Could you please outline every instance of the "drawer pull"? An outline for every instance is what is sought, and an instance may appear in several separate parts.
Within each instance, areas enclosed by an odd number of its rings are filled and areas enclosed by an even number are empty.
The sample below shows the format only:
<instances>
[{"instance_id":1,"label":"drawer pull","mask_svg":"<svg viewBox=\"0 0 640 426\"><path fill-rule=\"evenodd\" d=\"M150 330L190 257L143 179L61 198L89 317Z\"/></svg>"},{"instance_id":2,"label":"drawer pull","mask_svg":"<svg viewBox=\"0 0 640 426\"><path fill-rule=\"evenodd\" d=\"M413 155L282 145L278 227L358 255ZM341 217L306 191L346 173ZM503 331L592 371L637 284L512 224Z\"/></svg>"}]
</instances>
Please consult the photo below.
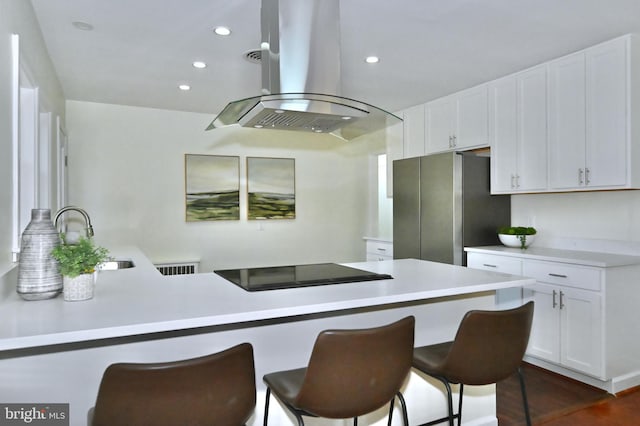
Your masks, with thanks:
<instances>
[{"instance_id":1,"label":"drawer pull","mask_svg":"<svg viewBox=\"0 0 640 426\"><path fill-rule=\"evenodd\" d=\"M483 266L493 268L497 268L497 265L489 264L484 263Z\"/></svg>"},{"instance_id":2,"label":"drawer pull","mask_svg":"<svg viewBox=\"0 0 640 426\"><path fill-rule=\"evenodd\" d=\"M568 278L568 276L566 275L561 274L549 273L548 275L553 277L564 278Z\"/></svg>"},{"instance_id":3,"label":"drawer pull","mask_svg":"<svg viewBox=\"0 0 640 426\"><path fill-rule=\"evenodd\" d=\"M384 248L377 248L378 251L386 252L386 249Z\"/></svg>"}]
</instances>

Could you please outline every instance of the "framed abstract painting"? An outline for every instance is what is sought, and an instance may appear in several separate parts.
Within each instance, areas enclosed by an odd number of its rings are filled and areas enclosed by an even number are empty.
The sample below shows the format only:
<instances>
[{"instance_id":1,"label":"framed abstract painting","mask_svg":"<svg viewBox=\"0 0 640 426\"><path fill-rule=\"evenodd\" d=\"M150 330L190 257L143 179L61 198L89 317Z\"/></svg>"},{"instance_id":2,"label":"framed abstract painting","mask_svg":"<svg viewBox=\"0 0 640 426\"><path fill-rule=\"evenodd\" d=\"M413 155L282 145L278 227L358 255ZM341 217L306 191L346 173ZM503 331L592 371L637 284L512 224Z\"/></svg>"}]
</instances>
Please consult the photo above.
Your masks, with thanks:
<instances>
[{"instance_id":1,"label":"framed abstract painting","mask_svg":"<svg viewBox=\"0 0 640 426\"><path fill-rule=\"evenodd\" d=\"M195 154L185 154L185 190L186 222L225 220L239 220L240 174L240 158L235 156L201 155Z\"/></svg>"},{"instance_id":2,"label":"framed abstract painting","mask_svg":"<svg viewBox=\"0 0 640 426\"><path fill-rule=\"evenodd\" d=\"M289 158L275 158L247 157L247 167L248 219L294 219L296 214L295 195L295 159Z\"/></svg>"}]
</instances>

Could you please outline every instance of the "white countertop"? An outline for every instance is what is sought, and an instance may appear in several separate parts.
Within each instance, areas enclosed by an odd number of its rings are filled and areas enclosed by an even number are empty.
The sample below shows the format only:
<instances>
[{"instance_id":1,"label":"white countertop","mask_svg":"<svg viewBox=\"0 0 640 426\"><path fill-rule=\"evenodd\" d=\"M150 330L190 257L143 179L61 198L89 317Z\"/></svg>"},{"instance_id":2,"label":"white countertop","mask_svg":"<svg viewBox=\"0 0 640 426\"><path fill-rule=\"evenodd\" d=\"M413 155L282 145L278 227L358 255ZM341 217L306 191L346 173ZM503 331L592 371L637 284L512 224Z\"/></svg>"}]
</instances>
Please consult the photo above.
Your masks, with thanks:
<instances>
[{"instance_id":1,"label":"white countertop","mask_svg":"<svg viewBox=\"0 0 640 426\"><path fill-rule=\"evenodd\" d=\"M640 264L640 256L635 256L621 254L598 252L559 249L531 246L524 250L517 248L512 248L504 246L483 246L481 247L466 247L464 251L506 256L548 261L560 262L581 265L607 268Z\"/></svg>"},{"instance_id":2,"label":"white countertop","mask_svg":"<svg viewBox=\"0 0 640 426\"><path fill-rule=\"evenodd\" d=\"M0 301L0 351L136 335L151 333L230 324L421 300L501 289L533 283L534 279L412 259L344 264L373 272L391 274L395 279L269 291L248 292L212 273L176 276L162 276L140 250L133 248L110 250L117 259L132 259L136 264L135 268L100 272L93 300L66 303L61 297L42 301L24 301L13 291Z\"/></svg>"}]
</instances>

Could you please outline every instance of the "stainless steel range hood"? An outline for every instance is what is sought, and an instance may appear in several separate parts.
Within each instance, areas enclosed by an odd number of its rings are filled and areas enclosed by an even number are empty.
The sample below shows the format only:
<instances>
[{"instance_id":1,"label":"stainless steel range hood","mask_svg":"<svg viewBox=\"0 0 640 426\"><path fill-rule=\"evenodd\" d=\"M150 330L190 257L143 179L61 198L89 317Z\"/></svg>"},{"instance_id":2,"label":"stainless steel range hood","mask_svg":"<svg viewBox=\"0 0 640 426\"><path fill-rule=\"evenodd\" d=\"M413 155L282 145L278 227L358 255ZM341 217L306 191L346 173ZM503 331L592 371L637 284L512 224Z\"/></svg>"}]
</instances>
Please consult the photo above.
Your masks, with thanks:
<instances>
[{"instance_id":1,"label":"stainless steel range hood","mask_svg":"<svg viewBox=\"0 0 640 426\"><path fill-rule=\"evenodd\" d=\"M262 26L261 62L262 68L262 95L230 102L206 130L232 125L262 129L292 130L315 133L330 133L347 141L402 121L399 117L367 103L339 96L341 91L340 74L340 31L339 0L262 0L261 16Z\"/></svg>"}]
</instances>

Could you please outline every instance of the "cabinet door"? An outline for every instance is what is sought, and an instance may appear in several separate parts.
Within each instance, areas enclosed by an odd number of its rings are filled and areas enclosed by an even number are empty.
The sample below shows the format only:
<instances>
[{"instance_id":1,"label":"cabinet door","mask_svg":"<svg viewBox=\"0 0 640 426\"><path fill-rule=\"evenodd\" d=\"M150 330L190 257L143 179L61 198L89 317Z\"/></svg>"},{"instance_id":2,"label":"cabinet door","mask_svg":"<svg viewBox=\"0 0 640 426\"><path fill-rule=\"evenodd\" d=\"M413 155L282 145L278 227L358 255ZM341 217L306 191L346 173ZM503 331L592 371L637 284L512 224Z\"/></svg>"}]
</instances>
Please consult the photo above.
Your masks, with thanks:
<instances>
[{"instance_id":1,"label":"cabinet door","mask_svg":"<svg viewBox=\"0 0 640 426\"><path fill-rule=\"evenodd\" d=\"M585 161L586 126L585 101L585 53L581 53L572 55L551 63L549 67L549 163L550 189L567 189L584 187L586 182Z\"/></svg>"},{"instance_id":2,"label":"cabinet door","mask_svg":"<svg viewBox=\"0 0 640 426\"><path fill-rule=\"evenodd\" d=\"M456 104L455 131L453 135L453 148L458 149L466 149L476 147L488 146L488 93L487 85L481 85L481 86L460 92L456 96Z\"/></svg>"},{"instance_id":3,"label":"cabinet door","mask_svg":"<svg viewBox=\"0 0 640 426\"><path fill-rule=\"evenodd\" d=\"M561 363L566 366L595 376L604 378L603 353L603 334L602 297L599 292L595 292L561 287L559 300L561 332Z\"/></svg>"},{"instance_id":4,"label":"cabinet door","mask_svg":"<svg viewBox=\"0 0 640 426\"><path fill-rule=\"evenodd\" d=\"M452 149L453 127L453 123L455 108L455 100L454 96L449 96L425 104L427 152L428 154L447 151Z\"/></svg>"},{"instance_id":5,"label":"cabinet door","mask_svg":"<svg viewBox=\"0 0 640 426\"><path fill-rule=\"evenodd\" d=\"M559 293L556 287L543 284L534 284L523 289L523 296L524 302L535 301L534 315L527 353L528 354L551 362L560 363L560 318L558 306L559 300Z\"/></svg>"},{"instance_id":6,"label":"cabinet door","mask_svg":"<svg viewBox=\"0 0 640 426\"><path fill-rule=\"evenodd\" d=\"M517 75L517 124L518 128L517 164L518 169L516 183L516 189L520 191L547 190L547 99L546 66L539 66Z\"/></svg>"},{"instance_id":7,"label":"cabinet door","mask_svg":"<svg viewBox=\"0 0 640 426\"><path fill-rule=\"evenodd\" d=\"M587 108L586 165L588 169L588 187L618 187L627 185L628 134L627 115L628 96L629 90L627 86L629 65L628 60L629 38L612 41L588 50L586 54L587 71Z\"/></svg>"},{"instance_id":8,"label":"cabinet door","mask_svg":"<svg viewBox=\"0 0 640 426\"><path fill-rule=\"evenodd\" d=\"M517 132L516 93L516 79L514 75L493 82L489 87L490 111L490 124L489 128L491 149L491 193L510 193L515 189L516 167L517 152L516 147Z\"/></svg>"},{"instance_id":9,"label":"cabinet door","mask_svg":"<svg viewBox=\"0 0 640 426\"><path fill-rule=\"evenodd\" d=\"M404 138L404 158L416 157L425 155L425 110L424 105L418 105L404 110L403 118Z\"/></svg>"},{"instance_id":10,"label":"cabinet door","mask_svg":"<svg viewBox=\"0 0 640 426\"><path fill-rule=\"evenodd\" d=\"M393 162L403 158L403 123L397 123L386 128L385 132L387 161L387 197L393 197ZM402 117L403 113L397 113L398 116Z\"/></svg>"}]
</instances>

